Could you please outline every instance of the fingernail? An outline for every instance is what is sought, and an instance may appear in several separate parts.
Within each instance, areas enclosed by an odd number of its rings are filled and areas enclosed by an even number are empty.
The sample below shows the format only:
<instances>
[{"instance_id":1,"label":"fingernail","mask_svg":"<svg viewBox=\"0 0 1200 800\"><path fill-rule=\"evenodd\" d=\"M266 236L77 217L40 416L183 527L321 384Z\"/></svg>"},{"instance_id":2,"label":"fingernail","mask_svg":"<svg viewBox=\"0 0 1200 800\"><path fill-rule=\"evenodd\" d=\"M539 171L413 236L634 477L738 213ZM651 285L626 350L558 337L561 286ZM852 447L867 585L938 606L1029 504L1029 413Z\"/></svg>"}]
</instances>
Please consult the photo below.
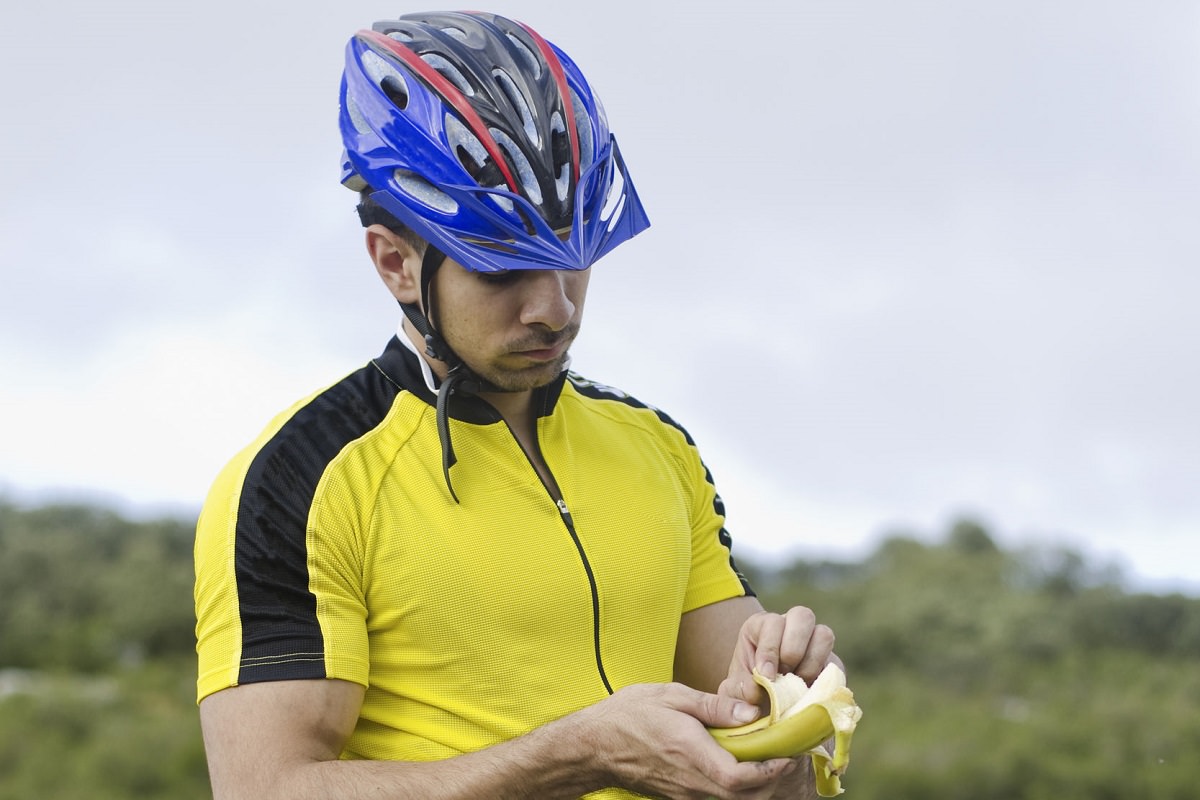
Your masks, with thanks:
<instances>
[{"instance_id":1,"label":"fingernail","mask_svg":"<svg viewBox=\"0 0 1200 800\"><path fill-rule=\"evenodd\" d=\"M758 709L754 706L747 703L739 702L734 705L733 714L735 720L745 723L752 721L758 716Z\"/></svg>"},{"instance_id":2,"label":"fingernail","mask_svg":"<svg viewBox=\"0 0 1200 800\"><path fill-rule=\"evenodd\" d=\"M776 667L774 663L768 662L762 662L758 668L758 672L764 677L768 679L773 679L776 675Z\"/></svg>"}]
</instances>

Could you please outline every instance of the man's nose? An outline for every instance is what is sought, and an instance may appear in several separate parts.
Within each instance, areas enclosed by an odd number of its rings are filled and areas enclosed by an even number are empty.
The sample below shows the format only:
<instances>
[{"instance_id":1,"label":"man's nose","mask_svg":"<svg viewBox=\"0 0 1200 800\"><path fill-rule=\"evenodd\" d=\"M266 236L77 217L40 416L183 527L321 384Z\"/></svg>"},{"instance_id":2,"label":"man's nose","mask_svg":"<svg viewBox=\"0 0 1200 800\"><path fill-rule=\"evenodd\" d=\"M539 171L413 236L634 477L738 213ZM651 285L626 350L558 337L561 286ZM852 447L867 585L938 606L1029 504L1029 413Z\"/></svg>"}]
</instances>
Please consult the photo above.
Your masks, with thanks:
<instances>
[{"instance_id":1,"label":"man's nose","mask_svg":"<svg viewBox=\"0 0 1200 800\"><path fill-rule=\"evenodd\" d=\"M576 310L575 304L568 295L568 276L561 270L531 270L525 282L526 293L522 307L521 322L527 325L541 324L555 331L560 330L569 324Z\"/></svg>"}]
</instances>

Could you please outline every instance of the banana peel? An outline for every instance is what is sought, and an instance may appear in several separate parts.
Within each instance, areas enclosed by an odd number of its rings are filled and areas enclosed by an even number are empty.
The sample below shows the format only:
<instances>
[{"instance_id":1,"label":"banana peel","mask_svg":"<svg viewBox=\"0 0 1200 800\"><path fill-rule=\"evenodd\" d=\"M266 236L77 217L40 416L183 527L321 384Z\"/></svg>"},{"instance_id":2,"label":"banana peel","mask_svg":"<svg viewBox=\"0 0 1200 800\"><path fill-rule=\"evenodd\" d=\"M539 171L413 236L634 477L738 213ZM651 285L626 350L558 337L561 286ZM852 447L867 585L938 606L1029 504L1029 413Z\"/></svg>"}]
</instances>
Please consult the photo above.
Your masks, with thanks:
<instances>
[{"instance_id":1,"label":"banana peel","mask_svg":"<svg viewBox=\"0 0 1200 800\"><path fill-rule=\"evenodd\" d=\"M840 777L848 765L852 734L862 714L846 684L845 674L836 664L827 665L810 687L798 675L786 674L770 680L754 669L753 678L765 691L769 700L768 712L752 723L730 728L710 728L709 732L718 744L741 761L759 761L775 758L793 758L807 753L811 756L817 792L821 797L832 797L842 793ZM830 753L823 744L832 736L835 750Z\"/></svg>"}]
</instances>

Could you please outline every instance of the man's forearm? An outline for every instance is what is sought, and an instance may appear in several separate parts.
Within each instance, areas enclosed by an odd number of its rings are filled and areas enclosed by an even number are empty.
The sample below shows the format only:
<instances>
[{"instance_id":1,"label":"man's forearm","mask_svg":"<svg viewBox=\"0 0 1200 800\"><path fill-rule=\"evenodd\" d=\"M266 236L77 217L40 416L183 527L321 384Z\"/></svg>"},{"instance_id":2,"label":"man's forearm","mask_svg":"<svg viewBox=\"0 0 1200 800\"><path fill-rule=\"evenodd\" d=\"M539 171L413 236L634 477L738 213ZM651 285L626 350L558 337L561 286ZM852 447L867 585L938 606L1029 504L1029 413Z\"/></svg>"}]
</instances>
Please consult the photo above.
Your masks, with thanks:
<instances>
[{"instance_id":1,"label":"man's forearm","mask_svg":"<svg viewBox=\"0 0 1200 800\"><path fill-rule=\"evenodd\" d=\"M357 760L311 761L287 767L274 776L261 776L263 785L220 788L214 779L214 800L327 800L330 796L350 800L473 800L483 797L504 800L523 798L572 799L603 787L607 783L589 755L588 733L576 720L565 718L518 738L480 751L439 761L415 762Z\"/></svg>"}]
</instances>

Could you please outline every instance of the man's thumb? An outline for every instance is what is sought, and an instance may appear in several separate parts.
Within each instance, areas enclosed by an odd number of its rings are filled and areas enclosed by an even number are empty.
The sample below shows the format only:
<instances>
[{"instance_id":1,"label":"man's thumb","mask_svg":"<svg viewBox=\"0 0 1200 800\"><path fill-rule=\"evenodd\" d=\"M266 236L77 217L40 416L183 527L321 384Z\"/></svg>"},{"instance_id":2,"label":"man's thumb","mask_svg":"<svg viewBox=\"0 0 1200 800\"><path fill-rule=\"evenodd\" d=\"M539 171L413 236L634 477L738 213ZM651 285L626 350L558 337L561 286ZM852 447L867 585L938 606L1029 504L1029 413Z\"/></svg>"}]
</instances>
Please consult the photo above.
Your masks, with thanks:
<instances>
[{"instance_id":1,"label":"man's thumb","mask_svg":"<svg viewBox=\"0 0 1200 800\"><path fill-rule=\"evenodd\" d=\"M759 707L726 695L715 695L709 694L704 696L704 701L699 704L699 712L696 717L708 727L731 727L744 724L755 720L760 714Z\"/></svg>"}]
</instances>

